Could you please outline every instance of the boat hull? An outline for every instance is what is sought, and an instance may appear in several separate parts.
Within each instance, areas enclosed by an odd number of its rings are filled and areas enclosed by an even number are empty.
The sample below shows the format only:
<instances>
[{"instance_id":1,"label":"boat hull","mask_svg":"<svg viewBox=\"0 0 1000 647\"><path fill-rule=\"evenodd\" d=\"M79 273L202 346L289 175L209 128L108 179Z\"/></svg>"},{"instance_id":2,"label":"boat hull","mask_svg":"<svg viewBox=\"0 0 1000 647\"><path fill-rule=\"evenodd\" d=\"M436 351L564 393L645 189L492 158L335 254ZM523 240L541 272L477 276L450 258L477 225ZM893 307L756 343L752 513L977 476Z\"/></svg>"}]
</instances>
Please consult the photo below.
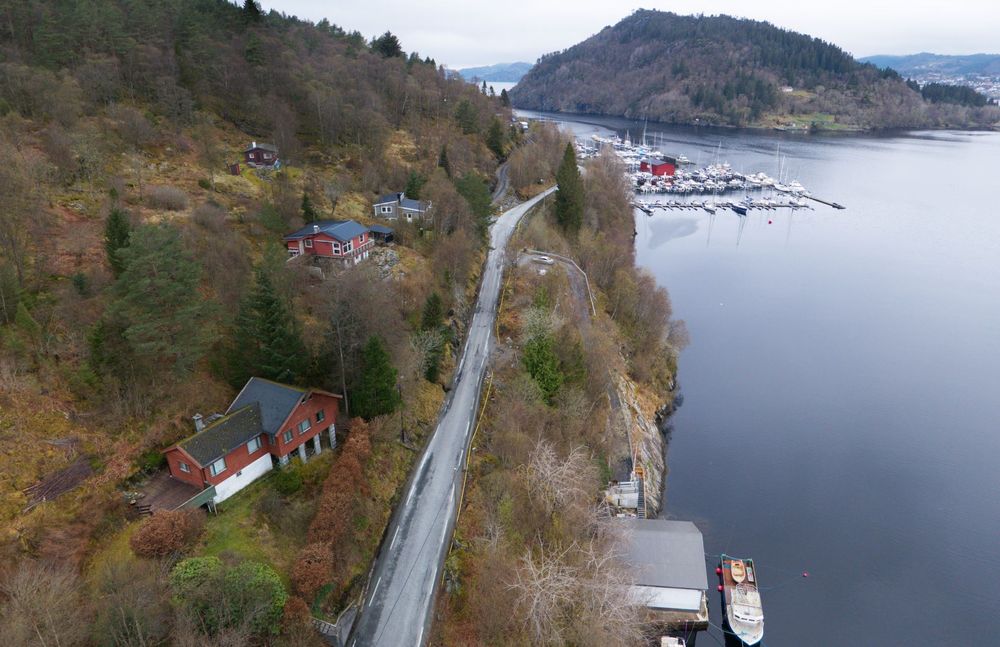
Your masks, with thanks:
<instances>
[{"instance_id":1,"label":"boat hull","mask_svg":"<svg viewBox=\"0 0 1000 647\"><path fill-rule=\"evenodd\" d=\"M752 559L739 560L723 554L720 561L719 575L721 587L720 593L722 605L727 644L735 643L749 647L760 644L763 638L764 626L763 613L757 583L757 571ZM732 564L735 562L744 565L744 571L737 567L737 578L733 577Z\"/></svg>"}]
</instances>

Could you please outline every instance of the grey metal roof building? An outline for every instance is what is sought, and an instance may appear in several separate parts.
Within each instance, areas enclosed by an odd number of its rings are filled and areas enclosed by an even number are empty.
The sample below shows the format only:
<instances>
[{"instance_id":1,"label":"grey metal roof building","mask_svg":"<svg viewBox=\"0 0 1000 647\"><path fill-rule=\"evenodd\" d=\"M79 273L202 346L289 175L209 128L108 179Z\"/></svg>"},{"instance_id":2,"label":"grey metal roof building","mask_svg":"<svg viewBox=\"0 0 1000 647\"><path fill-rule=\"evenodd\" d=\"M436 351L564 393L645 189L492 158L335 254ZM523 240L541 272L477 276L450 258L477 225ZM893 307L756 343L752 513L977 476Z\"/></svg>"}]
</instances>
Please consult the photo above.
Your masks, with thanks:
<instances>
[{"instance_id":1,"label":"grey metal roof building","mask_svg":"<svg viewBox=\"0 0 1000 647\"><path fill-rule=\"evenodd\" d=\"M625 560L634 570L635 584L632 588L633 595L649 608L659 610L673 610L697 613L703 606L708 585L703 536L692 522L655 519L625 519L620 522L626 527Z\"/></svg>"}]
</instances>

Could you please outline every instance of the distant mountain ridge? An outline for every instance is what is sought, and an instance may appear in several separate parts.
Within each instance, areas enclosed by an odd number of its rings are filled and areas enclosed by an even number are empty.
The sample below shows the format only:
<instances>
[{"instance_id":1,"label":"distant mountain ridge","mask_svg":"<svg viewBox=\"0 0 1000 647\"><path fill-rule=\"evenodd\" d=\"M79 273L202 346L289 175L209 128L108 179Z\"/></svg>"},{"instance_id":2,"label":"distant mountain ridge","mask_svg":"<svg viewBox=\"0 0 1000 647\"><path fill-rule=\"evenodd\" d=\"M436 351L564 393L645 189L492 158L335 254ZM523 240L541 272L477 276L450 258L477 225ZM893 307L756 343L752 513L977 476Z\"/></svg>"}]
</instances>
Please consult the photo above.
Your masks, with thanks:
<instances>
[{"instance_id":1,"label":"distant mountain ridge","mask_svg":"<svg viewBox=\"0 0 1000 647\"><path fill-rule=\"evenodd\" d=\"M933 72L948 75L980 74L990 76L1000 76L1000 54L942 55L924 52L910 55L878 55L861 58L860 60L884 68L888 67L895 70L905 76L909 76Z\"/></svg>"},{"instance_id":2,"label":"distant mountain ridge","mask_svg":"<svg viewBox=\"0 0 1000 647\"><path fill-rule=\"evenodd\" d=\"M467 81L487 81L517 83L532 68L532 64L525 62L516 62L512 63L500 63L487 66L463 68L456 71Z\"/></svg>"},{"instance_id":3,"label":"distant mountain ridge","mask_svg":"<svg viewBox=\"0 0 1000 647\"><path fill-rule=\"evenodd\" d=\"M892 69L882 70L871 64L859 62L841 48L814 37L779 28L766 22L724 16L684 16L662 11L640 10L569 49L543 56L510 93L514 106L527 109L608 115L673 123L790 129L842 129L863 130L893 128L993 127L1000 119L996 110L929 104Z\"/></svg>"}]
</instances>

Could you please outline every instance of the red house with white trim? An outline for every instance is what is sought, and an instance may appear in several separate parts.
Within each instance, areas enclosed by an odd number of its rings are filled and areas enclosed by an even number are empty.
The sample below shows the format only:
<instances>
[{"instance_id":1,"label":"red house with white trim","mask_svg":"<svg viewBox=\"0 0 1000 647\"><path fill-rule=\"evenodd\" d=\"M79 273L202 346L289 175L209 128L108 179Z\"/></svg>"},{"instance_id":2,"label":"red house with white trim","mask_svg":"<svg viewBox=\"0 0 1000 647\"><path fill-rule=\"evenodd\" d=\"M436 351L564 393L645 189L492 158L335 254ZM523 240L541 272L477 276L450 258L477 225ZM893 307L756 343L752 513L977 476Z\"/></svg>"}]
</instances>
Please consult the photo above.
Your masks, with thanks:
<instances>
[{"instance_id":1,"label":"red house with white trim","mask_svg":"<svg viewBox=\"0 0 1000 647\"><path fill-rule=\"evenodd\" d=\"M655 176L674 176L678 162L672 158L645 158L640 161L639 171L644 172L648 172Z\"/></svg>"},{"instance_id":2,"label":"red house with white trim","mask_svg":"<svg viewBox=\"0 0 1000 647\"><path fill-rule=\"evenodd\" d=\"M305 255L342 260L346 262L356 263L367 258L374 243L370 229L352 220L343 221L329 220L312 222L299 230L283 237L291 257Z\"/></svg>"},{"instance_id":3,"label":"red house with white trim","mask_svg":"<svg viewBox=\"0 0 1000 647\"><path fill-rule=\"evenodd\" d=\"M244 158L247 165L256 168L273 168L280 167L280 163L277 147L270 144L260 143L253 141L244 151Z\"/></svg>"},{"instance_id":4,"label":"red house with white trim","mask_svg":"<svg viewBox=\"0 0 1000 647\"><path fill-rule=\"evenodd\" d=\"M214 488L214 504L223 501L271 470L275 464L284 465L296 454L304 463L309 455L322 452L322 434L326 431L331 449L336 445L336 418L339 411L341 396L315 389L303 389L255 377L249 380L224 414L216 414L204 420L200 414L194 416L196 434L164 450L171 477L202 489Z\"/></svg>"}]
</instances>

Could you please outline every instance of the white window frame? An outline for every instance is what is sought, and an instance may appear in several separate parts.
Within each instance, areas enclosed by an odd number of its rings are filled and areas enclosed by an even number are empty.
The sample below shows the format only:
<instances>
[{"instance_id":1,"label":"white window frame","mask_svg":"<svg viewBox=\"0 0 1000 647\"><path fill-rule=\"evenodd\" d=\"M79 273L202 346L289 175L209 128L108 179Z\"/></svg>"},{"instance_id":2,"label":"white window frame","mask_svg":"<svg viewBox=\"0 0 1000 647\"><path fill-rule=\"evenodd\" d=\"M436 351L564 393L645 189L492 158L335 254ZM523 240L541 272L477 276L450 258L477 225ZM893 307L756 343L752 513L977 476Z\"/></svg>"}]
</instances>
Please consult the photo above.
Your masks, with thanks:
<instances>
[{"instance_id":1,"label":"white window frame","mask_svg":"<svg viewBox=\"0 0 1000 647\"><path fill-rule=\"evenodd\" d=\"M385 214L391 214L393 210L393 208L390 204L389 206L381 206L380 209L380 213Z\"/></svg>"},{"instance_id":2,"label":"white window frame","mask_svg":"<svg viewBox=\"0 0 1000 647\"><path fill-rule=\"evenodd\" d=\"M305 239L305 247L307 248L311 248L313 247L313 243L312 239Z\"/></svg>"},{"instance_id":3,"label":"white window frame","mask_svg":"<svg viewBox=\"0 0 1000 647\"><path fill-rule=\"evenodd\" d=\"M290 430L288 430L284 432L282 437L284 442L286 444L291 442L293 438L293 432Z\"/></svg>"},{"instance_id":4,"label":"white window frame","mask_svg":"<svg viewBox=\"0 0 1000 647\"><path fill-rule=\"evenodd\" d=\"M189 464L183 461L179 461L178 466L180 471L186 473L191 473L191 468Z\"/></svg>"},{"instance_id":5,"label":"white window frame","mask_svg":"<svg viewBox=\"0 0 1000 647\"><path fill-rule=\"evenodd\" d=\"M316 412L316 422L319 423L324 421L325 419L325 410L321 409Z\"/></svg>"},{"instance_id":6,"label":"white window frame","mask_svg":"<svg viewBox=\"0 0 1000 647\"><path fill-rule=\"evenodd\" d=\"M350 253L352 250L352 243L350 242L345 242L343 246L343 252L346 253Z\"/></svg>"},{"instance_id":7,"label":"white window frame","mask_svg":"<svg viewBox=\"0 0 1000 647\"><path fill-rule=\"evenodd\" d=\"M227 470L227 468L225 460L225 456L210 464L210 474L213 476L217 476ZM218 467L221 462L221 468Z\"/></svg>"},{"instance_id":8,"label":"white window frame","mask_svg":"<svg viewBox=\"0 0 1000 647\"><path fill-rule=\"evenodd\" d=\"M298 431L299 435L303 435L310 430L312 425L310 420L311 419L307 418L303 420L298 424Z\"/></svg>"},{"instance_id":9,"label":"white window frame","mask_svg":"<svg viewBox=\"0 0 1000 647\"><path fill-rule=\"evenodd\" d=\"M262 445L261 441L260 436L256 436L246 443L248 453L252 454L254 452L259 450Z\"/></svg>"}]
</instances>

